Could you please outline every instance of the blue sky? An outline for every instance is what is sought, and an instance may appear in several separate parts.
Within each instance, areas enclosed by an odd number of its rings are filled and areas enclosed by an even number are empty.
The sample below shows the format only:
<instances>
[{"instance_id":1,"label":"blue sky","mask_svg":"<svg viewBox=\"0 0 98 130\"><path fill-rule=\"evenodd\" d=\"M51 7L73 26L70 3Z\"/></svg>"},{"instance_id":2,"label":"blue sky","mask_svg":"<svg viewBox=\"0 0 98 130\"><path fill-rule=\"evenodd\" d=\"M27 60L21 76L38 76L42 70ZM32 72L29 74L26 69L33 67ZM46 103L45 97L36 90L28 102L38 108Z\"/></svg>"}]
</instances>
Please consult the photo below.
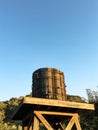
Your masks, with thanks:
<instances>
[{"instance_id":1,"label":"blue sky","mask_svg":"<svg viewBox=\"0 0 98 130\"><path fill-rule=\"evenodd\" d=\"M65 78L65 82L67 86L67 94L78 95L82 97L87 98L86 93L86 88L95 89L98 84L98 1L96 0L36 0L0 0L0 101L4 101L9 99L13 97L25 96L31 92L32 74L36 69L44 67L51 67L59 69L64 72Z\"/></svg>"}]
</instances>

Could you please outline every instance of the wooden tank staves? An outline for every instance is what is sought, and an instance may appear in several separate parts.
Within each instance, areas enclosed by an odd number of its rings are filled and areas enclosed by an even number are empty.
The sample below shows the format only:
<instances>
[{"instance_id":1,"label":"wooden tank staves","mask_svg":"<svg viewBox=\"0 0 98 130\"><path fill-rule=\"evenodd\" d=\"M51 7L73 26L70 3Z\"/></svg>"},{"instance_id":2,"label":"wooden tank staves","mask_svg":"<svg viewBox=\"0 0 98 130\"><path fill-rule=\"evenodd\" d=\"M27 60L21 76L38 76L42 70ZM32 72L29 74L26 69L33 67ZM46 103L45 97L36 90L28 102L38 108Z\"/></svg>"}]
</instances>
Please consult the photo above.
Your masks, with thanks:
<instances>
[{"instance_id":1,"label":"wooden tank staves","mask_svg":"<svg viewBox=\"0 0 98 130\"><path fill-rule=\"evenodd\" d=\"M62 100L66 100L66 86L64 80L64 76L63 72L57 69L53 68L41 68L37 70L33 73L32 78L32 96L35 97L43 98L54 99Z\"/></svg>"}]
</instances>

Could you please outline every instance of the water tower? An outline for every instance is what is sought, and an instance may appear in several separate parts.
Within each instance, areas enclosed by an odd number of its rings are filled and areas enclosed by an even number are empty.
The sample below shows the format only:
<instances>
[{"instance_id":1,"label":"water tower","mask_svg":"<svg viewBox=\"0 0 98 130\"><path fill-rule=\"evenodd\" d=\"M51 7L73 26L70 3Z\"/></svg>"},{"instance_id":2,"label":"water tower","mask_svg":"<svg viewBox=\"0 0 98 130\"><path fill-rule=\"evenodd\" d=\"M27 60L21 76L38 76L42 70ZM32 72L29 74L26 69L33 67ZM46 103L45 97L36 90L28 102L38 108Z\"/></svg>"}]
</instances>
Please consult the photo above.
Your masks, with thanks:
<instances>
[{"instance_id":1,"label":"water tower","mask_svg":"<svg viewBox=\"0 0 98 130\"><path fill-rule=\"evenodd\" d=\"M13 120L21 120L22 122L22 130L40 130L42 123L45 129L46 130L82 130L82 129L79 122L79 115L80 115L88 111L94 111L95 109L93 104L82 103L72 102L66 100L66 87L64 79L64 75L63 72L57 69L53 68L41 68L33 72L32 79L32 97L24 97L21 103L18 107L14 113L12 117ZM67 121L67 122L69 124L63 123Z\"/></svg>"},{"instance_id":2,"label":"water tower","mask_svg":"<svg viewBox=\"0 0 98 130\"><path fill-rule=\"evenodd\" d=\"M43 98L54 99L62 100L66 100L66 87L64 79L64 73L61 71L57 69L53 68L41 68L37 70L33 73L32 78L32 96L35 97Z\"/></svg>"}]
</instances>

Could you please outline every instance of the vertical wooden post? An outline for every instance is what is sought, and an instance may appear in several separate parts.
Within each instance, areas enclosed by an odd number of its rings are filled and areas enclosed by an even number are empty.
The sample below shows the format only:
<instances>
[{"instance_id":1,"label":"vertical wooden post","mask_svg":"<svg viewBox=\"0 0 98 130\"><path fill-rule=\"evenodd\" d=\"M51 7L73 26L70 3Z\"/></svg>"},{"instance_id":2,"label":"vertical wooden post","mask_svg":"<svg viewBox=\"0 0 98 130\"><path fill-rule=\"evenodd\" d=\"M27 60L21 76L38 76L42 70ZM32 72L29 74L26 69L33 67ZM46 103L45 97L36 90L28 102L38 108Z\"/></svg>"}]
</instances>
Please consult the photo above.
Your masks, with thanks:
<instances>
[{"instance_id":1,"label":"vertical wooden post","mask_svg":"<svg viewBox=\"0 0 98 130\"><path fill-rule=\"evenodd\" d=\"M78 130L82 130L82 129L79 122L79 115L77 114L75 114L74 118L75 116L75 123Z\"/></svg>"},{"instance_id":2,"label":"vertical wooden post","mask_svg":"<svg viewBox=\"0 0 98 130\"><path fill-rule=\"evenodd\" d=\"M48 130L53 130L52 126L51 126L48 122L43 116L40 112L41 111L34 111L34 113L44 125L47 129Z\"/></svg>"},{"instance_id":3,"label":"vertical wooden post","mask_svg":"<svg viewBox=\"0 0 98 130\"><path fill-rule=\"evenodd\" d=\"M37 117L35 116L34 116L33 129L34 130L39 130L39 121Z\"/></svg>"},{"instance_id":4,"label":"vertical wooden post","mask_svg":"<svg viewBox=\"0 0 98 130\"><path fill-rule=\"evenodd\" d=\"M27 127L23 121L22 124L22 130L27 130Z\"/></svg>"}]
</instances>

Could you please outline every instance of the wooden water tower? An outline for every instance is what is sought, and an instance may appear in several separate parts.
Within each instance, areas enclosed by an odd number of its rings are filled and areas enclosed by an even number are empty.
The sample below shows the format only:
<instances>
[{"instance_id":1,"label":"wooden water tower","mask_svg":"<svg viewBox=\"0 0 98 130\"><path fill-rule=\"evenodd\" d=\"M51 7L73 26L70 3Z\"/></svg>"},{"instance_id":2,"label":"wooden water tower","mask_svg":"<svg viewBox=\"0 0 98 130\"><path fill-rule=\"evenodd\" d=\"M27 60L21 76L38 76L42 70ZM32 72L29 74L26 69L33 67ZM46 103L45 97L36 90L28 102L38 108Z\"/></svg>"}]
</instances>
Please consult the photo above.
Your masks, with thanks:
<instances>
[{"instance_id":1,"label":"wooden water tower","mask_svg":"<svg viewBox=\"0 0 98 130\"><path fill-rule=\"evenodd\" d=\"M44 98L51 99L66 100L67 96L66 98L66 86L64 80L64 76L63 72L57 69L53 68L41 68L37 70L33 73L32 78L32 96L35 97Z\"/></svg>"},{"instance_id":2,"label":"wooden water tower","mask_svg":"<svg viewBox=\"0 0 98 130\"><path fill-rule=\"evenodd\" d=\"M46 130L82 130L82 129L79 122L79 115L91 110L94 110L94 105L85 103L70 102L65 99L67 99L66 94L66 86L64 80L64 75L61 71L54 68L42 68L37 70L33 73L32 80L32 97L24 97L24 98L21 103L16 110L13 115L12 119L15 120L21 120L23 125L22 126L22 130L40 130L40 125L44 124L43 125ZM67 125L63 125L65 121L67 122L68 119L68 121Z\"/></svg>"}]
</instances>

